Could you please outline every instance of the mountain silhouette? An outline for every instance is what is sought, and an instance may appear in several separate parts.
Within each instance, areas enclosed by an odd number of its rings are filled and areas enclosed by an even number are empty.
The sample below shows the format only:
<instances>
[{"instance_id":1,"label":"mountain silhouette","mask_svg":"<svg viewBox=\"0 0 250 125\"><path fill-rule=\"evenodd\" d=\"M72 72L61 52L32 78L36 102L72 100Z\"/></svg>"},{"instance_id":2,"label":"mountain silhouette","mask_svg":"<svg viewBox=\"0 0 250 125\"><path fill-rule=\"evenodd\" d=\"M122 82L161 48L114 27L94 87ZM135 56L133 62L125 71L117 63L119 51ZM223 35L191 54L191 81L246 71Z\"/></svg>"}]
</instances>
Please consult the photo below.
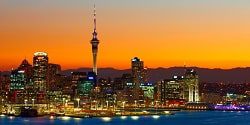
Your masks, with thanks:
<instances>
[{"instance_id":1,"label":"mountain silhouette","mask_svg":"<svg viewBox=\"0 0 250 125\"><path fill-rule=\"evenodd\" d=\"M214 82L233 83L245 83L250 82L250 67L239 68L225 69L221 69L217 68L213 69L206 68L192 67L185 67L187 68L191 68L197 71L198 74L201 82ZM156 82L165 79L169 79L173 77L175 75L182 75L186 72L184 67L177 67L163 68L159 67L161 68L148 68L148 74L150 83L151 82ZM120 70L112 68L99 68L98 70L98 74L99 78L106 78L110 77L111 78L120 77L125 73L131 73L131 69ZM62 71L62 74L66 75L70 75L72 73L70 72L78 71L87 72L93 70L90 68L81 68L77 69L71 69Z\"/></svg>"}]
</instances>

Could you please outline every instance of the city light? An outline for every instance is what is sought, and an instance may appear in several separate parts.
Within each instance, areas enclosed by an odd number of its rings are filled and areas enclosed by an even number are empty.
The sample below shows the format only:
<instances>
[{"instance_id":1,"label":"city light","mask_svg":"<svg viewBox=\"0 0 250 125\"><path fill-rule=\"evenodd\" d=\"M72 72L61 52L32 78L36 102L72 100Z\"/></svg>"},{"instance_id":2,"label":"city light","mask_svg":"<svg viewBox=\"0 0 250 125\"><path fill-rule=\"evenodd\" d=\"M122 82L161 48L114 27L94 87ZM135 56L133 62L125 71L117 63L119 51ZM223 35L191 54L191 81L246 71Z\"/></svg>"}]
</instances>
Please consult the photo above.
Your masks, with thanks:
<instances>
[{"instance_id":1,"label":"city light","mask_svg":"<svg viewBox=\"0 0 250 125\"><path fill-rule=\"evenodd\" d=\"M61 117L63 119L61 120L67 121L71 119L71 117L65 116Z\"/></svg>"},{"instance_id":2,"label":"city light","mask_svg":"<svg viewBox=\"0 0 250 125\"><path fill-rule=\"evenodd\" d=\"M110 122L112 119L113 118L107 117L102 117L101 119L105 122Z\"/></svg>"},{"instance_id":3,"label":"city light","mask_svg":"<svg viewBox=\"0 0 250 125\"><path fill-rule=\"evenodd\" d=\"M54 116L51 116L48 118L52 120L56 118Z\"/></svg>"},{"instance_id":4,"label":"city light","mask_svg":"<svg viewBox=\"0 0 250 125\"><path fill-rule=\"evenodd\" d=\"M169 111L164 111L165 114L169 114L171 112Z\"/></svg>"},{"instance_id":5,"label":"city light","mask_svg":"<svg viewBox=\"0 0 250 125\"><path fill-rule=\"evenodd\" d=\"M11 120L15 118L14 116L10 116L7 118L11 119Z\"/></svg>"},{"instance_id":6,"label":"city light","mask_svg":"<svg viewBox=\"0 0 250 125\"><path fill-rule=\"evenodd\" d=\"M139 118L139 116L132 116L130 117L134 120L138 120Z\"/></svg>"},{"instance_id":7,"label":"city light","mask_svg":"<svg viewBox=\"0 0 250 125\"><path fill-rule=\"evenodd\" d=\"M82 119L80 118L74 118L74 120L79 121Z\"/></svg>"},{"instance_id":8,"label":"city light","mask_svg":"<svg viewBox=\"0 0 250 125\"><path fill-rule=\"evenodd\" d=\"M125 120L126 118L127 120L127 116L121 116L121 119Z\"/></svg>"},{"instance_id":9,"label":"city light","mask_svg":"<svg viewBox=\"0 0 250 125\"><path fill-rule=\"evenodd\" d=\"M80 99L79 98L75 99L77 100L77 105L79 106L77 106L79 109L80 105Z\"/></svg>"},{"instance_id":10,"label":"city light","mask_svg":"<svg viewBox=\"0 0 250 125\"><path fill-rule=\"evenodd\" d=\"M152 118L155 119L159 119L161 117L158 115L153 115Z\"/></svg>"},{"instance_id":11,"label":"city light","mask_svg":"<svg viewBox=\"0 0 250 125\"><path fill-rule=\"evenodd\" d=\"M34 56L47 56L48 54L44 52L36 52L35 51Z\"/></svg>"},{"instance_id":12,"label":"city light","mask_svg":"<svg viewBox=\"0 0 250 125\"><path fill-rule=\"evenodd\" d=\"M176 118L181 124L189 124L189 122L204 121L215 119L214 125L221 121L228 125L227 120L215 120L219 116L235 115L235 117L224 117L229 120L237 117L237 122L245 121L239 117L250 111L250 70L247 59L245 67L230 69L212 69L193 66L194 62L198 62L197 66L204 66L204 60L212 64L214 60L206 56L207 55L225 62L234 58L245 57L236 50L240 46L244 46L244 50L248 50L246 38L250 38L245 34L245 38L241 35L243 27L242 22L235 25L231 25L235 20L239 20L238 16L244 17L244 23L250 23L247 19L250 9L246 4L244 9L234 8L238 12L223 14L231 11L232 6L227 10L222 10L229 5L238 5L235 7L242 7L237 4L228 4L216 9L208 8L210 4L188 2L177 6L178 2L165 5L166 1L149 3L150 5L162 3L155 10L153 6L141 6L145 8L138 11L133 5L125 11L120 6L113 6L118 10L112 12L118 13L116 19L108 19L113 14L100 10L103 23L99 30L99 23L95 4L100 2L94 3L93 12L89 14L93 19L85 15L77 15L81 12L89 12L89 10L79 11L78 6L68 6L66 15L71 12L73 16L66 16L69 20L53 20L58 17L66 18L60 12L66 14L62 11L50 12L64 8L62 3L54 3L46 8L39 6L48 4L36 4L32 2L33 7L23 8L28 6L28 2L20 5L14 2L2 2L6 5L0 9L6 10L0 12L3 17L0 21L4 26L0 34L3 38L2 53L0 79L0 115L2 124L20 123L42 123L47 124L54 123L83 124L88 123L94 125L96 121L102 124L120 123L129 124L146 124L158 123L163 124L176 124L171 121ZM222 48L232 45L234 36L239 41L245 40L246 45L235 42L229 49L236 51L220 59L224 53L229 53ZM131 15L130 22L121 24L133 24L119 27L117 22L125 15ZM84 38L76 33L80 29L66 29L70 27L84 27L89 33L84 32ZM104 24L114 20L118 28L107 27L115 34L110 34ZM48 15L45 23L37 25L37 19L45 19L41 8L45 9ZM72 38L66 39L67 34L53 31L59 29L64 32L69 30ZM220 29L223 24L223 30L227 31L234 30L231 34L226 34L216 30ZM150 25L156 23L149 23L143 27L144 21L149 22L156 20L162 24ZM206 22L196 22L196 15L203 15L201 20ZM69 53L59 52L63 47L67 47ZM134 36L125 35L127 28L132 32ZM85 22L80 25L75 22L82 22L79 17L84 17ZM108 52L106 47L113 47L116 51ZM115 66L130 66L123 69L115 69ZM228 41L228 44L217 44L218 41ZM88 8L89 1L84 7L80 4L82 10ZM144 9L153 11L139 14ZM23 41L31 39L32 43L27 44ZM58 24L49 25L50 17L53 22ZM20 23L30 22L30 25L20 25ZM189 65L179 65L187 60ZM210 21L211 16L216 16L216 20ZM110 44L112 40L116 39L117 44ZM181 38L186 44L177 43ZM99 9L105 8L108 4L103 4ZM211 46L206 50L207 40ZM141 20L145 16L149 16L148 20ZM168 67L174 63L180 66ZM140 41L136 44L135 35ZM100 30L104 34L108 36L99 35ZM249 8L249 11L239 12L245 9ZM48 30L48 34L39 34ZM61 43L52 44L55 40ZM194 10L191 5L197 5ZM133 14L124 14L127 12L133 12ZM185 24L178 22L186 20ZM124 44L124 38L129 42ZM207 12L212 9L215 13ZM217 17L224 17L223 21ZM67 26L60 25L67 22ZM210 111L217 111L209 115ZM160 12L159 17L154 16ZM144 2L138 2L139 6ZM45 26L47 30L41 30ZM203 28L205 32L199 32ZM119 40L120 36L126 36ZM69 49L75 49L74 53ZM217 39L212 36L221 37ZM165 7L168 10L162 11ZM234 19L232 15L237 15ZM220 23L215 23L217 19ZM159 33L155 37L155 32ZM43 38L36 37L41 35ZM198 118L201 115L207 115ZM60 9L55 6L59 5ZM71 18L74 22L70 22ZM57 26L55 28L49 26ZM25 119L31 117L33 119ZM211 26L216 24L216 27Z\"/></svg>"}]
</instances>

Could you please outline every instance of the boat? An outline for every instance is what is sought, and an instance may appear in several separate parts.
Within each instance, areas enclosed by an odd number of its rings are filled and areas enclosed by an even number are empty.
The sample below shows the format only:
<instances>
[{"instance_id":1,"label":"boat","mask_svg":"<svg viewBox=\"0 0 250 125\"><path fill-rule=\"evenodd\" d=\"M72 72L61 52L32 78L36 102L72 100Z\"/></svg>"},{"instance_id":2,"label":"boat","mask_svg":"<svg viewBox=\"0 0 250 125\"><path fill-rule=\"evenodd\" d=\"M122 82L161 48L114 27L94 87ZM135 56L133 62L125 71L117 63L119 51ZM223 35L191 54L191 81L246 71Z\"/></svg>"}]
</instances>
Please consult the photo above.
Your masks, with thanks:
<instances>
[{"instance_id":1,"label":"boat","mask_svg":"<svg viewBox=\"0 0 250 125\"><path fill-rule=\"evenodd\" d=\"M93 116L91 115L85 115L84 118L93 118Z\"/></svg>"},{"instance_id":2,"label":"boat","mask_svg":"<svg viewBox=\"0 0 250 125\"><path fill-rule=\"evenodd\" d=\"M38 117L38 113L37 109L34 109L30 107L25 107L21 108L20 118L21 117Z\"/></svg>"},{"instance_id":3,"label":"boat","mask_svg":"<svg viewBox=\"0 0 250 125\"><path fill-rule=\"evenodd\" d=\"M173 115L176 114L170 111L164 111L164 114L171 115Z\"/></svg>"},{"instance_id":4,"label":"boat","mask_svg":"<svg viewBox=\"0 0 250 125\"><path fill-rule=\"evenodd\" d=\"M65 112L57 112L59 113L55 113L55 116L65 116Z\"/></svg>"},{"instance_id":5,"label":"boat","mask_svg":"<svg viewBox=\"0 0 250 125\"><path fill-rule=\"evenodd\" d=\"M16 116L15 111L14 112L13 110L9 112L5 115L10 116Z\"/></svg>"},{"instance_id":6,"label":"boat","mask_svg":"<svg viewBox=\"0 0 250 125\"><path fill-rule=\"evenodd\" d=\"M10 114L7 114L7 116L16 116L16 115L12 113L8 113Z\"/></svg>"}]
</instances>

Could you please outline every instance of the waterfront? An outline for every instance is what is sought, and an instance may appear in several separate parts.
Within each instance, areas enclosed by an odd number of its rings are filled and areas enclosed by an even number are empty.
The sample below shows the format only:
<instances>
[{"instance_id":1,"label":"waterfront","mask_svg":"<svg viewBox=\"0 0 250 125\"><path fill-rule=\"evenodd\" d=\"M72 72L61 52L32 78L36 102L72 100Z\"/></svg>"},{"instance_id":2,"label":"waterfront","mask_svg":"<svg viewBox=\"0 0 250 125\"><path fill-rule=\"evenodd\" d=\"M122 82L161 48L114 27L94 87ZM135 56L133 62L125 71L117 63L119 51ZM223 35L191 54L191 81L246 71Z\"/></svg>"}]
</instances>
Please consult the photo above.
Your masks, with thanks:
<instances>
[{"instance_id":1,"label":"waterfront","mask_svg":"<svg viewBox=\"0 0 250 125\"><path fill-rule=\"evenodd\" d=\"M3 125L58 125L142 125L140 124L147 125L159 125L163 124L180 125L184 125L182 124L189 125L249 125L250 123L250 112L239 112L234 111L236 112L227 111L229 112L217 111L181 111L175 113L177 114L173 115L165 115L159 116L155 115L151 116L143 116L137 117L139 116L116 117L110 118L111 117L95 118L87 118L79 119L81 118L61 117L57 117L53 119L49 117L26 118L1 116L0 119L0 124Z\"/></svg>"}]
</instances>

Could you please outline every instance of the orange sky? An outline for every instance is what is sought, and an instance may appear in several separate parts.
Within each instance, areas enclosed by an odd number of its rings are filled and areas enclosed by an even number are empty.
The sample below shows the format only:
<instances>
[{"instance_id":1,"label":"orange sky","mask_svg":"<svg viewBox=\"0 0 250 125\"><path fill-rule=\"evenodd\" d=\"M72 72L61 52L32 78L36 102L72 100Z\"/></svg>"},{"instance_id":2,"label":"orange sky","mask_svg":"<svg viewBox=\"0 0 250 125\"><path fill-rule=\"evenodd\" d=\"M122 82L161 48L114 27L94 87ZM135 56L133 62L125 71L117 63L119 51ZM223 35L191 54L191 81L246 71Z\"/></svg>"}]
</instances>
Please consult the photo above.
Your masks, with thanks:
<instances>
[{"instance_id":1,"label":"orange sky","mask_svg":"<svg viewBox=\"0 0 250 125\"><path fill-rule=\"evenodd\" d=\"M111 67L123 69L130 67L130 58L137 56L145 61L145 65L149 67L160 67L183 66L184 62L189 66L195 66L213 68L222 68L243 67L250 66L250 2L239 0L240 1L222 0L216 3L216 0L203 0L203 2L199 2L195 0L177 2L173 0L160 0L156 3L151 0L128 0L124 1L120 0L112 0L106 1L96 0L97 12L97 26L98 36L100 40L98 58L98 67ZM77 0L73 1L59 0L46 0L40 1L24 0L21 2L17 0L0 0L0 70L7 70L17 67L26 56L31 64L34 51L43 51L47 52L51 63L57 63L62 65L63 69L86 67L91 67L92 63L91 46L89 42L92 36L91 36L93 25L92 15L93 1L89 0Z\"/></svg>"}]
</instances>

